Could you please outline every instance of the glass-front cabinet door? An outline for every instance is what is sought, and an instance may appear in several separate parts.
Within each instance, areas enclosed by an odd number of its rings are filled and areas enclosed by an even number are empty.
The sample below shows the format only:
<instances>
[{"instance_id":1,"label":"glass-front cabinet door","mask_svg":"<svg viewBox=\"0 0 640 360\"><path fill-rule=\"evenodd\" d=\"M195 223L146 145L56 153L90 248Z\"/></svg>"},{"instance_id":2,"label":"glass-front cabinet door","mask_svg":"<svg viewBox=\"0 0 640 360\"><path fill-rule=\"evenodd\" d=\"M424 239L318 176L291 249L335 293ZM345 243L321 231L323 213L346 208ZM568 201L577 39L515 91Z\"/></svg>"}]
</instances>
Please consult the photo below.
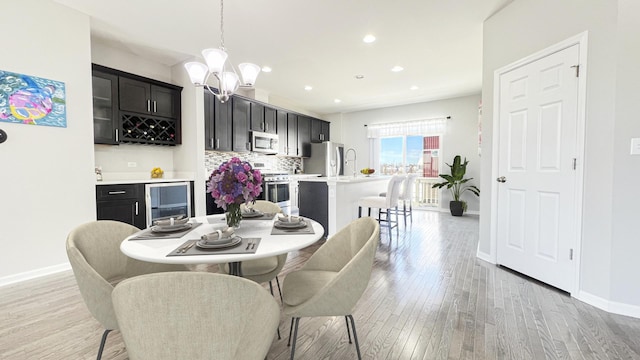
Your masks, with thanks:
<instances>
[{"instance_id":1,"label":"glass-front cabinet door","mask_svg":"<svg viewBox=\"0 0 640 360\"><path fill-rule=\"evenodd\" d=\"M118 109L117 99L118 79L116 75L109 74L94 70L92 79L93 103L94 144L116 144L119 142Z\"/></svg>"}]
</instances>

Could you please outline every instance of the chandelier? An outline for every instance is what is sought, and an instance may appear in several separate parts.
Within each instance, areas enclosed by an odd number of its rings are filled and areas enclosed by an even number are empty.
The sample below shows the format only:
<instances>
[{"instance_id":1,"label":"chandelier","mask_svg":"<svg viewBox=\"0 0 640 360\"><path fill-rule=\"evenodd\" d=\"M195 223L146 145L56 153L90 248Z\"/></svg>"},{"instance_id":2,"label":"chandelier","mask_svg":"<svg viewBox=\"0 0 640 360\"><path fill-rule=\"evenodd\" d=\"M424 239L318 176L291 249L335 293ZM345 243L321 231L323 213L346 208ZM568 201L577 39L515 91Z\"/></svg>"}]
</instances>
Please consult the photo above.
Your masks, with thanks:
<instances>
[{"instance_id":1,"label":"chandelier","mask_svg":"<svg viewBox=\"0 0 640 360\"><path fill-rule=\"evenodd\" d=\"M253 87L256 79L260 71L260 67L252 63L242 63L238 65L242 78L242 83L236 70L229 61L225 67L225 63L228 57L224 44L224 0L220 0L220 13L221 19L220 23L221 43L220 48L209 48L201 51L207 65L199 62L189 62L184 65L189 75L191 82L196 86L202 86L217 97L222 103L226 102L232 94L236 92L239 87ZM215 79L217 88L210 87L207 82L212 75Z\"/></svg>"}]
</instances>

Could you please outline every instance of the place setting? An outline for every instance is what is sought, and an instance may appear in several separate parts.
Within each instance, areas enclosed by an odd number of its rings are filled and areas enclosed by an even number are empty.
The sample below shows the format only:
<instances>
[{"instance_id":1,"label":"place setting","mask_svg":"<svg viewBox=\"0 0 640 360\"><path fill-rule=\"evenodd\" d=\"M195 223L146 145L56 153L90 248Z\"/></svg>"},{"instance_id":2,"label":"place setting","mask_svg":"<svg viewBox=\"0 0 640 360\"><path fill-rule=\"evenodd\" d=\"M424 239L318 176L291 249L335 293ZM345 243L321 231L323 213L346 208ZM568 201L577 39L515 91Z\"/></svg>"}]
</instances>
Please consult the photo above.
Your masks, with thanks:
<instances>
[{"instance_id":1,"label":"place setting","mask_svg":"<svg viewBox=\"0 0 640 360\"><path fill-rule=\"evenodd\" d=\"M202 223L195 222L193 223L189 222L189 218L184 215L178 215L178 216L156 219L151 227L142 231L137 235L131 238L130 240L146 240L164 238L179 238L185 235L200 225Z\"/></svg>"},{"instance_id":2,"label":"place setting","mask_svg":"<svg viewBox=\"0 0 640 360\"><path fill-rule=\"evenodd\" d=\"M290 216L281 215L275 220L272 230L271 235L302 234L314 234L314 230L309 221L302 217L298 216Z\"/></svg>"},{"instance_id":3,"label":"place setting","mask_svg":"<svg viewBox=\"0 0 640 360\"><path fill-rule=\"evenodd\" d=\"M247 207L248 208L242 210L241 215L243 220L272 220L276 214L274 213L270 213L261 211L253 208Z\"/></svg>"},{"instance_id":4,"label":"place setting","mask_svg":"<svg viewBox=\"0 0 640 360\"><path fill-rule=\"evenodd\" d=\"M234 227L225 227L217 229L213 232L208 234L202 235L200 239L195 239L189 240L182 244L166 256L202 255L207 254L252 254L256 252L261 239L259 238L243 238L235 234Z\"/></svg>"}]
</instances>

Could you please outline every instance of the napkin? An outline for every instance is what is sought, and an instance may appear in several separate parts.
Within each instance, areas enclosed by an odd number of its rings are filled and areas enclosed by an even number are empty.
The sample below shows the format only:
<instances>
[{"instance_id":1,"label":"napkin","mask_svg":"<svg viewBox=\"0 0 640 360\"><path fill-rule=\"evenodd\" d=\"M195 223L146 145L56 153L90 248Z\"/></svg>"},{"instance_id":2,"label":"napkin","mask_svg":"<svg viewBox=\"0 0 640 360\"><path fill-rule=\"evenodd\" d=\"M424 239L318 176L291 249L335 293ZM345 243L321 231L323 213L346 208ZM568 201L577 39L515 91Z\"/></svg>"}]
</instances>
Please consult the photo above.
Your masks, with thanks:
<instances>
[{"instance_id":1,"label":"napkin","mask_svg":"<svg viewBox=\"0 0 640 360\"><path fill-rule=\"evenodd\" d=\"M168 227L173 226L182 225L186 224L189 220L184 214L168 218L158 219L154 221L154 225L161 227Z\"/></svg>"},{"instance_id":2,"label":"napkin","mask_svg":"<svg viewBox=\"0 0 640 360\"><path fill-rule=\"evenodd\" d=\"M201 236L201 239L211 244L215 244L217 242L225 242L230 240L234 235L234 227L228 227L225 229L217 230L214 232L207 234Z\"/></svg>"}]
</instances>

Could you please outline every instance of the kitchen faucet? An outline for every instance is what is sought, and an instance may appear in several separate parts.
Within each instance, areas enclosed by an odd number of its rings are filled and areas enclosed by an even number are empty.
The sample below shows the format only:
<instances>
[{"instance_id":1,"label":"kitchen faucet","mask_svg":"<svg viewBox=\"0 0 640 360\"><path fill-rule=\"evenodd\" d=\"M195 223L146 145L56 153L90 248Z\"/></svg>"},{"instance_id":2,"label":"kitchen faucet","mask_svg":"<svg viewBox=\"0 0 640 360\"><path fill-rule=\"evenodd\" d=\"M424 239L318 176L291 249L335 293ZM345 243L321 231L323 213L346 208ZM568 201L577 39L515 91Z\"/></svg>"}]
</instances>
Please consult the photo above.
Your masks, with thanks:
<instances>
[{"instance_id":1,"label":"kitchen faucet","mask_svg":"<svg viewBox=\"0 0 640 360\"><path fill-rule=\"evenodd\" d=\"M353 176L356 177L357 159L357 155L355 149L351 148L350 148L346 151L345 156L345 163L347 163L350 161L348 157L350 151L352 151L354 155L353 163L353 167L352 165L353 171Z\"/></svg>"}]
</instances>

